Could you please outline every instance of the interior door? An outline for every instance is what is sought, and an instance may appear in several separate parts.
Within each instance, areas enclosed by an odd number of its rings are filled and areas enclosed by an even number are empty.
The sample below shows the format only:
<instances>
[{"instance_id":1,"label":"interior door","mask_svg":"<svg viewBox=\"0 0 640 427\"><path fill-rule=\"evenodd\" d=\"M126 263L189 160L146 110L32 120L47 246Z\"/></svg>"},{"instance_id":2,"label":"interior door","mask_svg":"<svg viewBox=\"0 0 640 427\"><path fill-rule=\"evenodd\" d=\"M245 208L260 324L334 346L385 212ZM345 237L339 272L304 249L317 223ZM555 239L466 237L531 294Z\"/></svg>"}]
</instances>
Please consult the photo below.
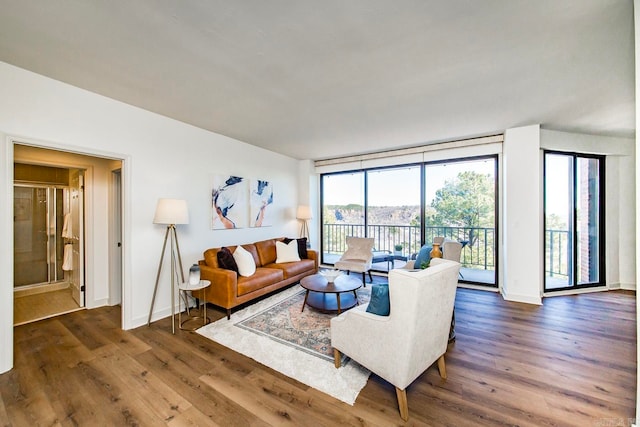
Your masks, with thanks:
<instances>
[{"instance_id":1,"label":"interior door","mask_svg":"<svg viewBox=\"0 0 640 427\"><path fill-rule=\"evenodd\" d=\"M84 252L84 172L73 168L70 172L70 189L71 195L70 206L70 210L72 229L72 239L73 248L72 255L73 269L71 272L71 281L72 295L79 307L85 307Z\"/></svg>"}]
</instances>

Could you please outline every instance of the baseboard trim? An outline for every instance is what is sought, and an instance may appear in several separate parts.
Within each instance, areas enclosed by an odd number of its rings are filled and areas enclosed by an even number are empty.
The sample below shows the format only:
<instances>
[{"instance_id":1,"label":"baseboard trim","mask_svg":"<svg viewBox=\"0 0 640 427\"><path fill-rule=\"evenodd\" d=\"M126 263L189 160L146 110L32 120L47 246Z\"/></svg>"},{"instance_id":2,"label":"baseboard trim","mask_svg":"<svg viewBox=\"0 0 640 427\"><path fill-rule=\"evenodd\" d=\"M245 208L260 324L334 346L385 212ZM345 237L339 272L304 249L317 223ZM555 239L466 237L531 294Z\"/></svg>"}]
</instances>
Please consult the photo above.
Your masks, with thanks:
<instances>
[{"instance_id":1,"label":"baseboard trim","mask_svg":"<svg viewBox=\"0 0 640 427\"><path fill-rule=\"evenodd\" d=\"M515 294L509 294L503 290L502 293L503 298L507 301L523 303L535 305L542 305L542 297L538 296L523 295Z\"/></svg>"}]
</instances>

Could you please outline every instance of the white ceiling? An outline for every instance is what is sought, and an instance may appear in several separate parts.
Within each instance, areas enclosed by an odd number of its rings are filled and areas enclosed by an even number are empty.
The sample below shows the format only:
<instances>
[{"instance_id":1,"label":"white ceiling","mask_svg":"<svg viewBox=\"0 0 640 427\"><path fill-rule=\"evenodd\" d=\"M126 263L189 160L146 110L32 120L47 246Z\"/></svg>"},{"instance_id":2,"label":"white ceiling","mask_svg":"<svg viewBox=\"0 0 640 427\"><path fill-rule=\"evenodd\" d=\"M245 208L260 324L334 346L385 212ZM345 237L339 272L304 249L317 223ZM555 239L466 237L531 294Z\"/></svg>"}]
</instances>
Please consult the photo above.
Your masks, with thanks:
<instances>
[{"instance_id":1,"label":"white ceiling","mask_svg":"<svg viewBox=\"0 0 640 427\"><path fill-rule=\"evenodd\" d=\"M203 0L132 0L0 0L0 60L50 77L209 130L300 159L317 159L403 147L490 133L518 126L539 123L546 128L616 136L635 135L633 16L633 0Z\"/></svg>"}]
</instances>

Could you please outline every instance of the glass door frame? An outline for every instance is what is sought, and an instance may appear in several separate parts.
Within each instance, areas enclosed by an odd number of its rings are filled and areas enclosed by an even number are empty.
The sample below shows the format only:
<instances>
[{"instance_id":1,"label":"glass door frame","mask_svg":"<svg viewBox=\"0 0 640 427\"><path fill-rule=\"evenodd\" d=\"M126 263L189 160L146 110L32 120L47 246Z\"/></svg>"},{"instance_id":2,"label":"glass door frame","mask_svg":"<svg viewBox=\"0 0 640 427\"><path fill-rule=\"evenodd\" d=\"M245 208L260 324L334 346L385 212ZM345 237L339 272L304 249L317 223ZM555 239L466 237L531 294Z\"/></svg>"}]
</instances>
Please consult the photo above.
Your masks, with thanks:
<instances>
[{"instance_id":1,"label":"glass door frame","mask_svg":"<svg viewBox=\"0 0 640 427\"><path fill-rule=\"evenodd\" d=\"M544 286L544 293L599 287L606 286L606 271L605 252L606 248L605 195L605 168L606 156L602 155L550 150L543 150L543 245L542 249ZM572 183L570 183L573 187L571 205L571 218L572 224L568 224L569 231L573 244L569 244L572 254L571 267L572 271L568 273L574 283L564 287L547 288L547 258L546 254L547 242L546 234L547 226L547 163L546 158L547 154L566 156L572 158ZM576 225L578 221L577 200L579 196L577 177L577 162L578 158L598 160L598 220L598 281L580 284L576 283L578 274L577 250L578 229Z\"/></svg>"}]
</instances>

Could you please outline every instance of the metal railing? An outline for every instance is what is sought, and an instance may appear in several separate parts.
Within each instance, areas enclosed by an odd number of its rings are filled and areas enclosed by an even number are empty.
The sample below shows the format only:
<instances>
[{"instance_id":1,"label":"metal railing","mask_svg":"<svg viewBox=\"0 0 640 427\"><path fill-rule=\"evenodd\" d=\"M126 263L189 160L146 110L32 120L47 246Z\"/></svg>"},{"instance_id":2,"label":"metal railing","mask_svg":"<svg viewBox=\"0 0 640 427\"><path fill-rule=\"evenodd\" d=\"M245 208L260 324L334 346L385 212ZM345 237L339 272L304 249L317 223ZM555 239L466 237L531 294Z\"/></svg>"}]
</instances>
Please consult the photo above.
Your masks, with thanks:
<instances>
[{"instance_id":1,"label":"metal railing","mask_svg":"<svg viewBox=\"0 0 640 427\"><path fill-rule=\"evenodd\" d=\"M461 261L464 267L488 270L493 270L495 266L495 232L494 228L468 227L455 227L435 226L426 228L426 241L431 242L437 236L447 237L461 242L465 245L461 257ZM418 226L395 225L368 225L366 236L374 238L375 250L386 251L408 258L418 252L421 246L420 231ZM566 278L568 274L568 264L566 258L569 241L569 231L563 230L547 229L546 234L546 274L551 277L561 277ZM346 250L345 237L350 236L365 237L365 226L361 224L323 224L323 252L330 254L341 254ZM400 250L395 249L396 245L403 246Z\"/></svg>"},{"instance_id":2,"label":"metal railing","mask_svg":"<svg viewBox=\"0 0 640 427\"><path fill-rule=\"evenodd\" d=\"M495 228L465 227L453 227L435 226L426 228L426 241L431 242L436 235L462 242L464 246L461 257L461 262L465 267L489 270L495 269ZM419 226L394 225L368 225L366 237L374 237L374 250L385 251L409 258L420 250L421 245L420 230ZM323 224L323 252L331 254L342 254L346 249L345 238L348 236L365 237L365 226L361 224L334 224ZM396 250L396 245L403 246L400 250Z\"/></svg>"},{"instance_id":3,"label":"metal railing","mask_svg":"<svg viewBox=\"0 0 640 427\"><path fill-rule=\"evenodd\" d=\"M545 231L545 265L546 275L550 277L557 277L568 278L568 263L566 258L567 256L569 241L569 234L568 230L561 230L549 229Z\"/></svg>"}]
</instances>

